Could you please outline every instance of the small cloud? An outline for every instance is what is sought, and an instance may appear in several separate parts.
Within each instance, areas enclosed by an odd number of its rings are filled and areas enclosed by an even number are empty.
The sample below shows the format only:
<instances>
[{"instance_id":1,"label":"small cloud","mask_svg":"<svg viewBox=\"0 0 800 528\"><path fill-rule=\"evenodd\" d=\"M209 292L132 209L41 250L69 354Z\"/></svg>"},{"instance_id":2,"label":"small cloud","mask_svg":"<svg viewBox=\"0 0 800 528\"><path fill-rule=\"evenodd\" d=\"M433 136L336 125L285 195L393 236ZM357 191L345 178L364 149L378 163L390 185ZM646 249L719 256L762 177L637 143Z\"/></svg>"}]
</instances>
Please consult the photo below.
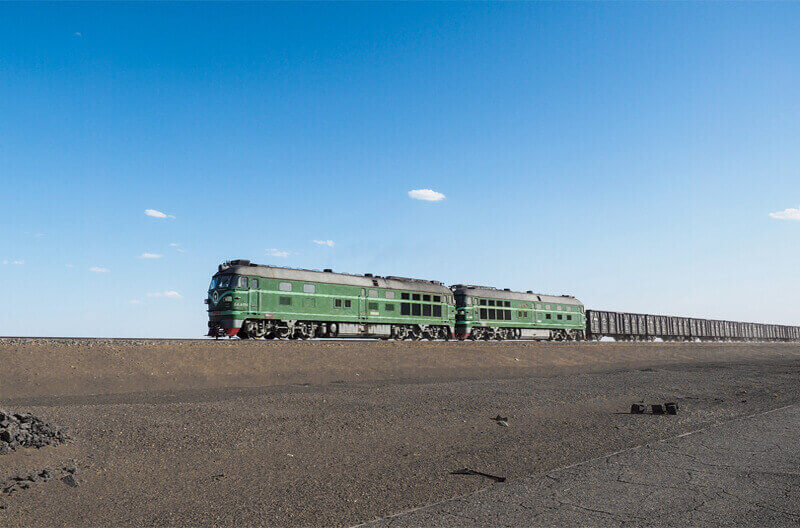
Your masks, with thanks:
<instances>
[{"instance_id":1,"label":"small cloud","mask_svg":"<svg viewBox=\"0 0 800 528\"><path fill-rule=\"evenodd\" d=\"M180 248L179 248L176 250L180 253L186 253L188 250Z\"/></svg>"},{"instance_id":2,"label":"small cloud","mask_svg":"<svg viewBox=\"0 0 800 528\"><path fill-rule=\"evenodd\" d=\"M178 247L181 246L177 243L174 243L174 242L169 244L170 247Z\"/></svg>"},{"instance_id":3,"label":"small cloud","mask_svg":"<svg viewBox=\"0 0 800 528\"><path fill-rule=\"evenodd\" d=\"M441 193L434 191L430 189L418 189L416 190L412 190L408 192L409 197L413 199L421 200L426 201L440 201L445 199L445 195Z\"/></svg>"},{"instance_id":4,"label":"small cloud","mask_svg":"<svg viewBox=\"0 0 800 528\"><path fill-rule=\"evenodd\" d=\"M180 247L180 244L174 242L169 244L170 247L175 248L176 251L180 253L185 253L188 251L187 250Z\"/></svg>"},{"instance_id":5,"label":"small cloud","mask_svg":"<svg viewBox=\"0 0 800 528\"><path fill-rule=\"evenodd\" d=\"M146 209L144 212L145 215L155 218L164 219L168 218L173 219L176 217L172 215L169 215L160 211L152 209Z\"/></svg>"},{"instance_id":6,"label":"small cloud","mask_svg":"<svg viewBox=\"0 0 800 528\"><path fill-rule=\"evenodd\" d=\"M90 269L88 270L94 273L109 273L110 271L108 268L95 266L95 267L88 268Z\"/></svg>"},{"instance_id":7,"label":"small cloud","mask_svg":"<svg viewBox=\"0 0 800 528\"><path fill-rule=\"evenodd\" d=\"M787 220L800 220L800 208L795 209L793 208L788 208L783 211L771 213L770 212L769 216L776 219Z\"/></svg>"},{"instance_id":8,"label":"small cloud","mask_svg":"<svg viewBox=\"0 0 800 528\"><path fill-rule=\"evenodd\" d=\"M146 253L141 254L139 258L146 259L158 259L163 257L163 255L161 254L150 253L144 252Z\"/></svg>"},{"instance_id":9,"label":"small cloud","mask_svg":"<svg viewBox=\"0 0 800 528\"><path fill-rule=\"evenodd\" d=\"M25 264L25 260L14 260L13 263L15 265L23 265Z\"/></svg>"},{"instance_id":10,"label":"small cloud","mask_svg":"<svg viewBox=\"0 0 800 528\"><path fill-rule=\"evenodd\" d=\"M154 298L165 298L178 299L182 298L181 294L175 291L171 290L170 291L160 292L148 293L147 296Z\"/></svg>"},{"instance_id":11,"label":"small cloud","mask_svg":"<svg viewBox=\"0 0 800 528\"><path fill-rule=\"evenodd\" d=\"M143 302L137 299L133 299L129 301L129 304L134 305L141 305L142 303Z\"/></svg>"},{"instance_id":12,"label":"small cloud","mask_svg":"<svg viewBox=\"0 0 800 528\"><path fill-rule=\"evenodd\" d=\"M313 240L314 243L318 245L330 247L334 247L335 243L334 241L330 240Z\"/></svg>"},{"instance_id":13,"label":"small cloud","mask_svg":"<svg viewBox=\"0 0 800 528\"><path fill-rule=\"evenodd\" d=\"M267 249L266 251L266 255L275 257L284 258L288 257L291 253L287 251L283 251L276 249Z\"/></svg>"},{"instance_id":14,"label":"small cloud","mask_svg":"<svg viewBox=\"0 0 800 528\"><path fill-rule=\"evenodd\" d=\"M75 32L73 35L76 37L82 37L82 36L81 32Z\"/></svg>"}]
</instances>

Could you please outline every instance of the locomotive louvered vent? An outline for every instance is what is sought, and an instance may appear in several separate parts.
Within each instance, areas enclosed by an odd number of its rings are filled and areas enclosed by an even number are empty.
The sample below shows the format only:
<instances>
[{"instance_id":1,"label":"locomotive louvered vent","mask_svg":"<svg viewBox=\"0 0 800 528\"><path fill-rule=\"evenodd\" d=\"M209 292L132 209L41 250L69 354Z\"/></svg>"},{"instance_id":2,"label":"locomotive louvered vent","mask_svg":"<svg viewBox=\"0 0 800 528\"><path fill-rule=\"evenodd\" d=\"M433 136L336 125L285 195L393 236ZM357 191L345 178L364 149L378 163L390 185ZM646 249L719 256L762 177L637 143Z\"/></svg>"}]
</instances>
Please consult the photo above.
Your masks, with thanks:
<instances>
[{"instance_id":1,"label":"locomotive louvered vent","mask_svg":"<svg viewBox=\"0 0 800 528\"><path fill-rule=\"evenodd\" d=\"M531 290L527 290L526 293L531 294L533 294L533 291Z\"/></svg>"},{"instance_id":2,"label":"locomotive louvered vent","mask_svg":"<svg viewBox=\"0 0 800 528\"><path fill-rule=\"evenodd\" d=\"M232 265L249 266L251 261L242 259L235 259L237 260L233 260L229 263Z\"/></svg>"},{"instance_id":3,"label":"locomotive louvered vent","mask_svg":"<svg viewBox=\"0 0 800 528\"><path fill-rule=\"evenodd\" d=\"M504 288L503 292L504 291L510 292L511 290L508 288Z\"/></svg>"},{"instance_id":4,"label":"locomotive louvered vent","mask_svg":"<svg viewBox=\"0 0 800 528\"><path fill-rule=\"evenodd\" d=\"M373 274L371 273L366 273L365 272L364 277L373 277Z\"/></svg>"},{"instance_id":5,"label":"locomotive louvered vent","mask_svg":"<svg viewBox=\"0 0 800 528\"><path fill-rule=\"evenodd\" d=\"M329 268L327 268L323 270L324 272L331 273L333 272L333 270Z\"/></svg>"}]
</instances>

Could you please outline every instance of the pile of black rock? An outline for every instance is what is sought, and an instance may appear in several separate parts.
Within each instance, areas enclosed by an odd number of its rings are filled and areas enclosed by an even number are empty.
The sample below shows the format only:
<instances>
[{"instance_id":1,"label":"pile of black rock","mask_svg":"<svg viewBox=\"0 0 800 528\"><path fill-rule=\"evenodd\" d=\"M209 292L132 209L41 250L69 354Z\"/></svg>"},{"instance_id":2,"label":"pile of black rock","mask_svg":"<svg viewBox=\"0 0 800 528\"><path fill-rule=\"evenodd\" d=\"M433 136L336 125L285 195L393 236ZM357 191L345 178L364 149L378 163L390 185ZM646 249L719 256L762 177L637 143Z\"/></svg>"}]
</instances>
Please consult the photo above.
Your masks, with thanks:
<instances>
[{"instance_id":1,"label":"pile of black rock","mask_svg":"<svg viewBox=\"0 0 800 528\"><path fill-rule=\"evenodd\" d=\"M61 444L70 437L60 428L45 422L29 413L12 413L0 408L0 455L6 454L21 447L31 447L40 448L44 446Z\"/></svg>"}]
</instances>

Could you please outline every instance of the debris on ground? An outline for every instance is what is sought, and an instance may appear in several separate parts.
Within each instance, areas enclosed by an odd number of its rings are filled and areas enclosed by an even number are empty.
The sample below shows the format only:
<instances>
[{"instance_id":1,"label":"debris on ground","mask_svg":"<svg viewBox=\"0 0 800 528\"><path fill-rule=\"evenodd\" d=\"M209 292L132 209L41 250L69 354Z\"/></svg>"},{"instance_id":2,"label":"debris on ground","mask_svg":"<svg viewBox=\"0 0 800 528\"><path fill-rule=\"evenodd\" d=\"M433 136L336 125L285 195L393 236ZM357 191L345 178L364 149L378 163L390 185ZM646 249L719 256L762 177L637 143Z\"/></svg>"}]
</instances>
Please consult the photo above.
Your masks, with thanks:
<instances>
[{"instance_id":1,"label":"debris on ground","mask_svg":"<svg viewBox=\"0 0 800 528\"><path fill-rule=\"evenodd\" d=\"M491 479L497 482L505 482L506 478L493 475L481 472L468 468L465 468L451 472L451 474L456 475L476 475Z\"/></svg>"},{"instance_id":2,"label":"debris on ground","mask_svg":"<svg viewBox=\"0 0 800 528\"><path fill-rule=\"evenodd\" d=\"M503 417L498 414L493 420L494 421L500 426L505 427L509 427L508 421L508 417Z\"/></svg>"},{"instance_id":3,"label":"debris on ground","mask_svg":"<svg viewBox=\"0 0 800 528\"><path fill-rule=\"evenodd\" d=\"M21 447L32 447L39 448L49 445L57 445L66 441L70 437L60 428L45 422L29 413L13 413L0 408L0 455L7 454Z\"/></svg>"},{"instance_id":4,"label":"debris on ground","mask_svg":"<svg viewBox=\"0 0 800 528\"><path fill-rule=\"evenodd\" d=\"M41 482L48 482L56 478L58 478L70 487L76 487L79 485L75 476L78 471L76 465L72 464L60 468L52 469L46 468L39 472L35 472L24 475L18 475L5 482L0 483L0 494L6 495L10 495L18 491L29 489L34 483Z\"/></svg>"},{"instance_id":5,"label":"debris on ground","mask_svg":"<svg viewBox=\"0 0 800 528\"><path fill-rule=\"evenodd\" d=\"M662 404L653 404L649 406L653 415L662 415L666 414L673 415L677 415L677 404L673 402L669 402ZM648 406L642 403L635 403L631 405L630 414L646 414Z\"/></svg>"}]
</instances>

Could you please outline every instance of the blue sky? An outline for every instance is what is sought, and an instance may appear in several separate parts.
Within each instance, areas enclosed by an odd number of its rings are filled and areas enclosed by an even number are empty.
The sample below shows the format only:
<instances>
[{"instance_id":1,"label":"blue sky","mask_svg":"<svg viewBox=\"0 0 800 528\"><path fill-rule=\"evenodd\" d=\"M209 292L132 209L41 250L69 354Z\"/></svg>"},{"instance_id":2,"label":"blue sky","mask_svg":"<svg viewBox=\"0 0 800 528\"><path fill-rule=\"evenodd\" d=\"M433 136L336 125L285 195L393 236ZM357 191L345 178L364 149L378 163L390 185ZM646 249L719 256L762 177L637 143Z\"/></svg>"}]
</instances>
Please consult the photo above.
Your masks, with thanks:
<instances>
[{"instance_id":1,"label":"blue sky","mask_svg":"<svg viewBox=\"0 0 800 528\"><path fill-rule=\"evenodd\" d=\"M0 227L0 270L4 271L6 307L0 320L0 335L200 336L207 330L204 300L210 275L224 259L246 258L259 263L363 273L390 274L575 295L592 308L800 324L800 243L800 178L800 5L789 3L327 4L13 4L0 4L0 181L5 192ZM408 191L428 188L446 197L438 201L413 200ZM145 210L160 211L166 218L147 216Z\"/></svg>"}]
</instances>

